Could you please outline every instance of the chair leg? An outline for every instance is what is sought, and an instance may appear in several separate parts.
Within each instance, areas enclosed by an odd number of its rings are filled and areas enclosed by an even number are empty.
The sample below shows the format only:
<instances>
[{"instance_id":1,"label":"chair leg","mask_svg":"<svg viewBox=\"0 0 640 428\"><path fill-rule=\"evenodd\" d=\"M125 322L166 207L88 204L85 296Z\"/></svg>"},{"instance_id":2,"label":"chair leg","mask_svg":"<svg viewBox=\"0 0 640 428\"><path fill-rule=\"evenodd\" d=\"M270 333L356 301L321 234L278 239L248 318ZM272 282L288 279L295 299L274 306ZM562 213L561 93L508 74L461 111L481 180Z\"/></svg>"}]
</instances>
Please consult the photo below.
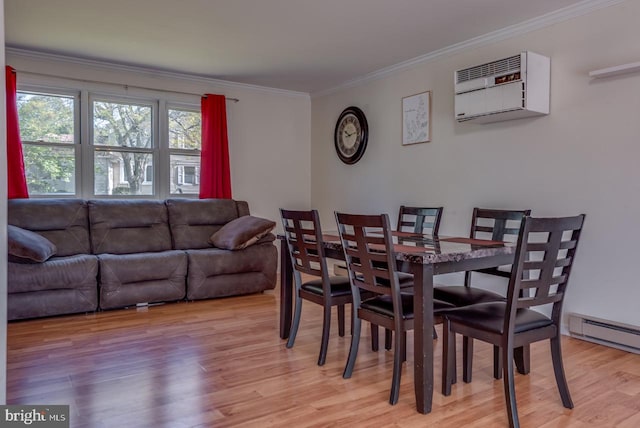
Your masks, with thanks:
<instances>
[{"instance_id":1,"label":"chair leg","mask_svg":"<svg viewBox=\"0 0 640 428\"><path fill-rule=\"evenodd\" d=\"M466 383L470 383L472 380L473 350L473 337L463 336L463 381Z\"/></svg>"},{"instance_id":2,"label":"chair leg","mask_svg":"<svg viewBox=\"0 0 640 428\"><path fill-rule=\"evenodd\" d=\"M351 344L348 359L343 374L343 378L346 379L351 378L353 370L358 351L360 338L361 326L361 322L360 318L354 317L353 328L353 332L351 340Z\"/></svg>"},{"instance_id":3,"label":"chair leg","mask_svg":"<svg viewBox=\"0 0 640 428\"><path fill-rule=\"evenodd\" d=\"M328 346L330 332L331 312L331 306L324 306L323 328L322 333L321 347L319 356L318 361L318 365L321 366L325 364L326 357Z\"/></svg>"},{"instance_id":4,"label":"chair leg","mask_svg":"<svg viewBox=\"0 0 640 428\"><path fill-rule=\"evenodd\" d=\"M502 364L502 351L500 347L494 345L493 349L494 371L494 379L498 380L502 378L503 367Z\"/></svg>"},{"instance_id":5,"label":"chair leg","mask_svg":"<svg viewBox=\"0 0 640 428\"><path fill-rule=\"evenodd\" d=\"M434 341L436 339L438 339L438 335L436 330L434 325L433 330L433 337Z\"/></svg>"},{"instance_id":6,"label":"chair leg","mask_svg":"<svg viewBox=\"0 0 640 428\"><path fill-rule=\"evenodd\" d=\"M354 313L354 305L352 304L350 305L351 309L350 314L351 315L350 322L350 334L353 335L354 329L354 322L355 318Z\"/></svg>"},{"instance_id":7,"label":"chair leg","mask_svg":"<svg viewBox=\"0 0 640 428\"><path fill-rule=\"evenodd\" d=\"M404 337L402 337L403 343L401 354L401 361L404 362L406 361L407 357L406 349L407 337L407 333L408 332L404 331L400 334Z\"/></svg>"},{"instance_id":8,"label":"chair leg","mask_svg":"<svg viewBox=\"0 0 640 428\"><path fill-rule=\"evenodd\" d=\"M449 321L445 319L443 322L443 333L442 340L443 344L442 361L442 394L448 397L451 393L451 386L454 381L454 369L456 364L455 353L455 333L451 331Z\"/></svg>"},{"instance_id":9,"label":"chair leg","mask_svg":"<svg viewBox=\"0 0 640 428\"><path fill-rule=\"evenodd\" d=\"M515 392L513 350L512 346L507 349L501 349L504 388L508 419L510 428L520 428L518 415Z\"/></svg>"},{"instance_id":10,"label":"chair leg","mask_svg":"<svg viewBox=\"0 0 640 428\"><path fill-rule=\"evenodd\" d=\"M338 323L339 335L340 337L344 337L345 333L345 305L339 305L337 306L338 316Z\"/></svg>"},{"instance_id":11,"label":"chair leg","mask_svg":"<svg viewBox=\"0 0 640 428\"><path fill-rule=\"evenodd\" d=\"M287 342L286 347L289 348L293 347L296 337L300 321L301 316L301 312L302 300L299 296L296 297L295 310L292 325L290 330L289 337Z\"/></svg>"},{"instance_id":12,"label":"chair leg","mask_svg":"<svg viewBox=\"0 0 640 428\"><path fill-rule=\"evenodd\" d=\"M372 351L377 352L379 349L379 334L378 325L372 323L370 324L371 338L371 343Z\"/></svg>"},{"instance_id":13,"label":"chair leg","mask_svg":"<svg viewBox=\"0 0 640 428\"><path fill-rule=\"evenodd\" d=\"M515 362L518 373L525 375L530 373L530 345L528 344L514 350L514 354Z\"/></svg>"},{"instance_id":14,"label":"chair leg","mask_svg":"<svg viewBox=\"0 0 640 428\"><path fill-rule=\"evenodd\" d=\"M392 330L386 329L385 330L385 348L386 350L390 350L392 348L393 332Z\"/></svg>"},{"instance_id":15,"label":"chair leg","mask_svg":"<svg viewBox=\"0 0 640 428\"><path fill-rule=\"evenodd\" d=\"M561 347L561 340L559 334L556 337L551 339L551 353L556 381L558 388L564 407L571 409L574 407L570 394L563 366Z\"/></svg>"},{"instance_id":16,"label":"chair leg","mask_svg":"<svg viewBox=\"0 0 640 428\"><path fill-rule=\"evenodd\" d=\"M403 357L406 353L406 332L396 332L394 355L394 359L392 383L389 402L391 405L395 405L398 401L401 378L402 365L403 361Z\"/></svg>"}]
</instances>

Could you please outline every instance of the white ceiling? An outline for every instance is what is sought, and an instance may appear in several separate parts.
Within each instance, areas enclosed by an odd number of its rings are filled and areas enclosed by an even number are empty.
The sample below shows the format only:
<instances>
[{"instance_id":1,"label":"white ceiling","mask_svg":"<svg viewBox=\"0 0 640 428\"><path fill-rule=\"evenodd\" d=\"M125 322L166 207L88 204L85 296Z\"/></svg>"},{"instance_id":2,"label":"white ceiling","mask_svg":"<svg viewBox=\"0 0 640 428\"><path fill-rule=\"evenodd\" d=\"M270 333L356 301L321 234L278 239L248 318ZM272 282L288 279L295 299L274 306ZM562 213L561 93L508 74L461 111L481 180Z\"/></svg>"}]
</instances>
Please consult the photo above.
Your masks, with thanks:
<instances>
[{"instance_id":1,"label":"white ceiling","mask_svg":"<svg viewBox=\"0 0 640 428\"><path fill-rule=\"evenodd\" d=\"M31 50L196 75L242 83L311 93L327 90L359 77L504 28L586 1L572 0L55 0L5 0L5 37L7 47Z\"/></svg>"}]
</instances>

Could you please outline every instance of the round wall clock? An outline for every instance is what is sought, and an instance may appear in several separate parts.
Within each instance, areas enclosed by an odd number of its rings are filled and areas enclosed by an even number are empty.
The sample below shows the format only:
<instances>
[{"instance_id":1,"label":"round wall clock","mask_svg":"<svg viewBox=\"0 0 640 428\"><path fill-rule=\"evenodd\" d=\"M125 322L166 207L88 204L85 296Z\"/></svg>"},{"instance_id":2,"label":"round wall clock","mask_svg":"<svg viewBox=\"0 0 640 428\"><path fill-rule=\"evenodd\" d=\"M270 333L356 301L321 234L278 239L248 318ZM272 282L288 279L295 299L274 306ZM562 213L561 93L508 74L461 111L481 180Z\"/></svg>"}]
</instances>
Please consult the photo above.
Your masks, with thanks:
<instances>
[{"instance_id":1,"label":"round wall clock","mask_svg":"<svg viewBox=\"0 0 640 428\"><path fill-rule=\"evenodd\" d=\"M363 155L367 146L368 136L368 126L366 118L362 110L357 107L352 106L345 109L340 115L336 123L334 134L334 138L335 148L338 156L345 164L355 164Z\"/></svg>"}]
</instances>

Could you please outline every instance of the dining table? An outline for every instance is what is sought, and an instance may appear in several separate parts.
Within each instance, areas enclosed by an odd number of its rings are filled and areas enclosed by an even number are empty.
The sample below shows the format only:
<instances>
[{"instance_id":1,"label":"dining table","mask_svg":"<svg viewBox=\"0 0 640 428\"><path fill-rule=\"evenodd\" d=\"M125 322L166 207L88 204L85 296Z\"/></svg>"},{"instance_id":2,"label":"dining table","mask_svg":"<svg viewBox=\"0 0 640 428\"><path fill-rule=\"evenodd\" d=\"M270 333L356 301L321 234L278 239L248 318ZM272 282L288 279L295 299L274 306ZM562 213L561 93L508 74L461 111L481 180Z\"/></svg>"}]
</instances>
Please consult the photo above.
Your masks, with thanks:
<instances>
[{"instance_id":1,"label":"dining table","mask_svg":"<svg viewBox=\"0 0 640 428\"><path fill-rule=\"evenodd\" d=\"M414 274L414 387L417 412L425 414L431 412L434 380L433 365L433 297L434 275L468 271L513 264L515 252L515 243L450 236L441 236L392 231L394 242L394 253L398 270ZM279 235L281 267L280 272L280 337L284 339L288 338L291 327L294 291L292 265L288 247L284 235ZM324 256L331 259L344 260L345 255L337 232L327 232L322 235Z\"/></svg>"}]
</instances>

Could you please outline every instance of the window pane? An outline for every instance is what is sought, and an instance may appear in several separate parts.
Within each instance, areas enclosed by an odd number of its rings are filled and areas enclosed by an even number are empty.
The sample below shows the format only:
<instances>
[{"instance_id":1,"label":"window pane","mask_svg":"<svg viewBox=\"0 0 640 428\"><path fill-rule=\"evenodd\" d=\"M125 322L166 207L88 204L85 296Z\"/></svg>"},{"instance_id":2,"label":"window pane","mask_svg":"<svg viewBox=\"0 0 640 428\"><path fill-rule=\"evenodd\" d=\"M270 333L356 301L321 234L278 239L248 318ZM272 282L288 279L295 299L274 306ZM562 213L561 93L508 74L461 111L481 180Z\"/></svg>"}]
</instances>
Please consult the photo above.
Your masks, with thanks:
<instances>
[{"instance_id":1,"label":"window pane","mask_svg":"<svg viewBox=\"0 0 640 428\"><path fill-rule=\"evenodd\" d=\"M30 195L45 195L54 194L58 195L69 194L75 194L75 155L73 147L64 147L46 146L34 144L23 144L23 150L28 190Z\"/></svg>"},{"instance_id":2,"label":"window pane","mask_svg":"<svg viewBox=\"0 0 640 428\"><path fill-rule=\"evenodd\" d=\"M74 144L74 98L67 96L36 94L17 92L17 99L18 113L21 138L23 142L45 142Z\"/></svg>"},{"instance_id":3,"label":"window pane","mask_svg":"<svg viewBox=\"0 0 640 428\"><path fill-rule=\"evenodd\" d=\"M141 148L152 148L152 110L151 106L145 106L112 102L93 101L93 128L94 132L93 137L94 145Z\"/></svg>"},{"instance_id":4,"label":"window pane","mask_svg":"<svg viewBox=\"0 0 640 428\"><path fill-rule=\"evenodd\" d=\"M170 158L170 184L170 192L173 194L199 194L200 170L200 156L176 155L171 155Z\"/></svg>"},{"instance_id":5,"label":"window pane","mask_svg":"<svg viewBox=\"0 0 640 428\"><path fill-rule=\"evenodd\" d=\"M168 113L169 119L169 147L183 149L201 149L201 116L200 112L181 110L169 109Z\"/></svg>"},{"instance_id":6,"label":"window pane","mask_svg":"<svg viewBox=\"0 0 640 428\"><path fill-rule=\"evenodd\" d=\"M114 151L108 151L96 150L94 157L94 189L95 195L153 195L153 177L146 177L150 181L145 181L145 174L147 165L153 164L153 155L149 153Z\"/></svg>"}]
</instances>

